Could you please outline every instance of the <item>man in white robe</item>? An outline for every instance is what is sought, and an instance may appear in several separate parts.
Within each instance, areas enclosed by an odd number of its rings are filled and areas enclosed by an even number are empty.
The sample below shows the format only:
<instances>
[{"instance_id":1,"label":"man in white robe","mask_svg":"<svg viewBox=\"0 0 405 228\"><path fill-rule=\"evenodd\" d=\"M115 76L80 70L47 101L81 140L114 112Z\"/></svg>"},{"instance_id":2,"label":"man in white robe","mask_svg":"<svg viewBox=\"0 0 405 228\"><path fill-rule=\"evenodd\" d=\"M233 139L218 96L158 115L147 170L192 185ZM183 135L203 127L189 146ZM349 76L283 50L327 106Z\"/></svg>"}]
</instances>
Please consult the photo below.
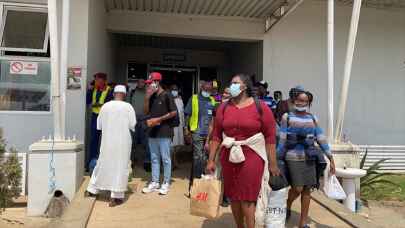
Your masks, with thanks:
<instances>
[{"instance_id":1,"label":"man in white robe","mask_svg":"<svg viewBox=\"0 0 405 228\"><path fill-rule=\"evenodd\" d=\"M100 154L97 163L90 180L87 190L86 195L94 198L100 190L104 190L111 191L111 200L109 206L112 207L122 204L127 188L130 171L130 157L132 142L130 131L135 131L136 119L135 111L129 103L125 102L126 90L125 86L117 85L114 90L114 100L109 102L102 106L97 121L97 129L102 131Z\"/></svg>"}]
</instances>

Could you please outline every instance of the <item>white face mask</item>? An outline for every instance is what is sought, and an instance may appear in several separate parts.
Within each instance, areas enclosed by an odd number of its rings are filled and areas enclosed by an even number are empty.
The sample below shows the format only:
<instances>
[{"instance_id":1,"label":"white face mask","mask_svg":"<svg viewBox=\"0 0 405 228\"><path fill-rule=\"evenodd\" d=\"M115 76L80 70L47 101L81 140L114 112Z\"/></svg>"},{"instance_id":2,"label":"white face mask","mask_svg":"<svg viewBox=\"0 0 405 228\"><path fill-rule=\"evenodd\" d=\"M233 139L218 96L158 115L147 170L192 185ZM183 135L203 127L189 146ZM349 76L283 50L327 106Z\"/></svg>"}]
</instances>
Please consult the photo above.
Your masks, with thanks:
<instances>
[{"instance_id":1,"label":"white face mask","mask_svg":"<svg viewBox=\"0 0 405 228\"><path fill-rule=\"evenodd\" d=\"M307 106L299 107L295 105L294 106L294 110L298 111L299 112L308 112L309 107Z\"/></svg>"},{"instance_id":2,"label":"white face mask","mask_svg":"<svg viewBox=\"0 0 405 228\"><path fill-rule=\"evenodd\" d=\"M210 97L210 93L205 91L203 91L202 90L201 95L206 98Z\"/></svg>"},{"instance_id":3,"label":"white face mask","mask_svg":"<svg viewBox=\"0 0 405 228\"><path fill-rule=\"evenodd\" d=\"M173 97L177 97L178 95L178 91L176 90L172 90L171 92L173 96Z\"/></svg>"},{"instance_id":4,"label":"white face mask","mask_svg":"<svg viewBox=\"0 0 405 228\"><path fill-rule=\"evenodd\" d=\"M158 84L155 82L154 81L151 85L151 87L153 91L157 91L158 89Z\"/></svg>"},{"instance_id":5,"label":"white face mask","mask_svg":"<svg viewBox=\"0 0 405 228\"><path fill-rule=\"evenodd\" d=\"M241 93L242 92L240 87L242 86L238 83L232 83L229 89L230 91L230 93L233 98L238 97Z\"/></svg>"}]
</instances>

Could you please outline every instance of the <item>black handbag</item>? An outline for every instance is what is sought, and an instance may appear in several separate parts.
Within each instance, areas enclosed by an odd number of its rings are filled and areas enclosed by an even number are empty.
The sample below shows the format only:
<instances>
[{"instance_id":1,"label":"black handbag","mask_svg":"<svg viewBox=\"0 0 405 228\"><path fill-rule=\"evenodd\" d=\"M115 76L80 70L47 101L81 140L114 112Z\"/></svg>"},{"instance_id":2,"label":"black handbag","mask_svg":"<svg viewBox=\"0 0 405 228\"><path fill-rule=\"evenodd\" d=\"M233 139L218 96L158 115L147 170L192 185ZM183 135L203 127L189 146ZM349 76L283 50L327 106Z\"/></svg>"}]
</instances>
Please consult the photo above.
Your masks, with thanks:
<instances>
[{"instance_id":1,"label":"black handbag","mask_svg":"<svg viewBox=\"0 0 405 228\"><path fill-rule=\"evenodd\" d=\"M269 183L269 184L273 191L277 191L287 187L289 186L287 179L283 173L279 173L281 174L278 176L270 176Z\"/></svg>"}]
</instances>

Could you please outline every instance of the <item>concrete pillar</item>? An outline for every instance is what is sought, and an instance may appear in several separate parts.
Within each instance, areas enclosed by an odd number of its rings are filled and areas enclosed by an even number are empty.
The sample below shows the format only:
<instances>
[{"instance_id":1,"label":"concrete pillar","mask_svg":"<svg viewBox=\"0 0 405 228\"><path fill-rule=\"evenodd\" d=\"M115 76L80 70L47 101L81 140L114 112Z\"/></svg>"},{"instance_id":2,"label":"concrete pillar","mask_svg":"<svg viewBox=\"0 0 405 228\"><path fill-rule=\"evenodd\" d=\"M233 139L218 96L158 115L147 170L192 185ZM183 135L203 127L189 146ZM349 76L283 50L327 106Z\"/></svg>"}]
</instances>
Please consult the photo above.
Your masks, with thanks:
<instances>
[{"instance_id":1,"label":"concrete pillar","mask_svg":"<svg viewBox=\"0 0 405 228\"><path fill-rule=\"evenodd\" d=\"M28 201L27 216L39 216L43 215L55 190L61 190L71 201L82 182L84 171L84 157L83 144L75 140L58 141L46 140L42 140L35 143L30 146L30 151L28 155ZM55 184L54 189L51 184L53 178ZM54 169L54 176L51 174L53 173L52 169Z\"/></svg>"}]
</instances>

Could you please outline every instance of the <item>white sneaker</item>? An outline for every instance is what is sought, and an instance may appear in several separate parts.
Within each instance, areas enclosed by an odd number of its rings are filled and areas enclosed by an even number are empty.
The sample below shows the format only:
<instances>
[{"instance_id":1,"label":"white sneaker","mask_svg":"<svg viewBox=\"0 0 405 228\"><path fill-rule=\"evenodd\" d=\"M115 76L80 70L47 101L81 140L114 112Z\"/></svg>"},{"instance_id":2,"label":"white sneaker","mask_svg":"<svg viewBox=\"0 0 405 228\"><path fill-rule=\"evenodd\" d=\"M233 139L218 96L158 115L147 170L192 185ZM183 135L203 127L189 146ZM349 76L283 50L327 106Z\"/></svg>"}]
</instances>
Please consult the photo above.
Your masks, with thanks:
<instances>
[{"instance_id":1,"label":"white sneaker","mask_svg":"<svg viewBox=\"0 0 405 228\"><path fill-rule=\"evenodd\" d=\"M168 194L170 185L167 183L163 184L162 184L161 188L159 190L159 194L162 195L166 195Z\"/></svg>"},{"instance_id":2,"label":"white sneaker","mask_svg":"<svg viewBox=\"0 0 405 228\"><path fill-rule=\"evenodd\" d=\"M150 182L147 187L143 188L142 192L146 194L147 193L149 193L154 192L159 190L159 183L154 182Z\"/></svg>"}]
</instances>

